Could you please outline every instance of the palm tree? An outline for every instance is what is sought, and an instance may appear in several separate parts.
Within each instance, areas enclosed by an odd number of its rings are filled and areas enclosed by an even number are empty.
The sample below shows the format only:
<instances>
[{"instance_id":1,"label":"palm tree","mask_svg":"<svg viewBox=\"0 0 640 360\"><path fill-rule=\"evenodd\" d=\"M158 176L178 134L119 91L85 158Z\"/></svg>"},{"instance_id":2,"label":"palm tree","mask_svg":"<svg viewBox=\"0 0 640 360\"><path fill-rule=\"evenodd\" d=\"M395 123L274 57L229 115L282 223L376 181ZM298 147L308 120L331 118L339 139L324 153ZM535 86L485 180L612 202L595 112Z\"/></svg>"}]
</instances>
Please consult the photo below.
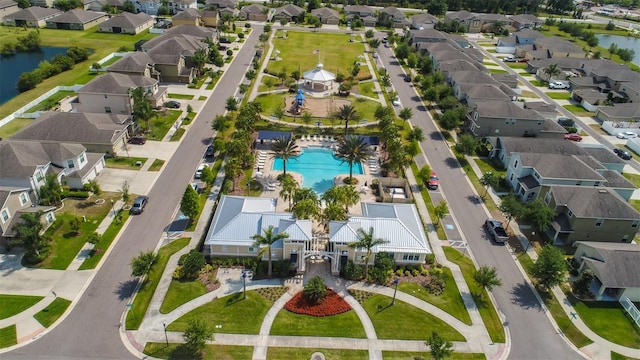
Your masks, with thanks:
<instances>
[{"instance_id":1,"label":"palm tree","mask_svg":"<svg viewBox=\"0 0 640 360\"><path fill-rule=\"evenodd\" d=\"M474 272L473 277L475 282L482 288L486 289L487 291L491 291L494 286L501 286L502 284L501 280L497 277L497 269L494 267L482 266Z\"/></svg>"},{"instance_id":2,"label":"palm tree","mask_svg":"<svg viewBox=\"0 0 640 360\"><path fill-rule=\"evenodd\" d=\"M206 62L207 55L205 49L199 49L195 51L194 55L191 60L197 71L197 76L200 76L202 72L204 66Z\"/></svg>"},{"instance_id":3,"label":"palm tree","mask_svg":"<svg viewBox=\"0 0 640 360\"><path fill-rule=\"evenodd\" d=\"M281 197L289 202L289 209L291 209L293 197L296 191L299 187L299 185L291 175L287 175L282 177L280 181L281 183L282 189L279 194Z\"/></svg>"},{"instance_id":4,"label":"palm tree","mask_svg":"<svg viewBox=\"0 0 640 360\"><path fill-rule=\"evenodd\" d=\"M357 230L359 241L353 242L348 244L348 247L358 249L366 249L366 254L363 259L365 266L364 276L365 280L368 278L368 267L370 259L372 255L372 251L373 247L387 243L389 241L379 238L375 238L373 234L373 227L370 227L368 231L366 231L361 228Z\"/></svg>"},{"instance_id":5,"label":"palm tree","mask_svg":"<svg viewBox=\"0 0 640 360\"><path fill-rule=\"evenodd\" d=\"M44 225L41 220L43 213L41 210L34 213L27 212L20 215L20 221L15 224L12 228L16 234L16 238L19 239L20 243L27 251L27 252L40 257L40 250L46 246L46 241L41 232L44 230Z\"/></svg>"},{"instance_id":6,"label":"palm tree","mask_svg":"<svg viewBox=\"0 0 640 360\"><path fill-rule=\"evenodd\" d=\"M286 175L286 164L288 160L296 158L300 153L299 148L295 141L292 137L290 138L281 137L281 138L276 140L272 145L271 149L274 153L272 156L273 159L280 157L283 163L283 175Z\"/></svg>"},{"instance_id":7,"label":"palm tree","mask_svg":"<svg viewBox=\"0 0 640 360\"><path fill-rule=\"evenodd\" d=\"M327 203L336 203L344 207L346 213L348 213L348 208L353 205L357 204L360 198L358 193L353 186L334 186L322 195L322 199Z\"/></svg>"},{"instance_id":8,"label":"palm tree","mask_svg":"<svg viewBox=\"0 0 640 360\"><path fill-rule=\"evenodd\" d=\"M274 234L274 228L272 224L266 229L263 228L264 236L260 234L256 234L251 237L255 241L254 245L260 247L261 247L258 254L259 257L264 255L265 252L267 252L268 258L268 276L271 277L272 275L272 245L276 242L280 240L286 239L290 236L286 232Z\"/></svg>"},{"instance_id":9,"label":"palm tree","mask_svg":"<svg viewBox=\"0 0 640 360\"><path fill-rule=\"evenodd\" d=\"M346 162L349 164L350 173L349 174L349 182L352 183L353 163L362 162L366 160L370 157L370 150L369 145L365 143L364 138L357 136L348 136L339 141L337 152L337 157L341 158L343 163Z\"/></svg>"},{"instance_id":10,"label":"palm tree","mask_svg":"<svg viewBox=\"0 0 640 360\"><path fill-rule=\"evenodd\" d=\"M554 77L560 75L562 71L560 70L562 69L558 68L558 64L556 63L552 63L543 69L543 73L547 74L549 76L548 80L550 80Z\"/></svg>"},{"instance_id":11,"label":"palm tree","mask_svg":"<svg viewBox=\"0 0 640 360\"><path fill-rule=\"evenodd\" d=\"M349 104L346 104L341 106L338 110L335 115L336 117L337 118L345 122L345 133L344 131L345 136L347 135L348 127L348 122L352 120L356 120L359 116L354 106Z\"/></svg>"},{"instance_id":12,"label":"palm tree","mask_svg":"<svg viewBox=\"0 0 640 360\"><path fill-rule=\"evenodd\" d=\"M406 121L412 118L413 114L412 109L410 108L405 107L399 112L399 116L402 120Z\"/></svg>"},{"instance_id":13,"label":"palm tree","mask_svg":"<svg viewBox=\"0 0 640 360\"><path fill-rule=\"evenodd\" d=\"M425 141L425 137L422 128L416 127L412 129L411 129L407 135L406 136L406 140L410 142L414 141L419 142Z\"/></svg>"}]
</instances>

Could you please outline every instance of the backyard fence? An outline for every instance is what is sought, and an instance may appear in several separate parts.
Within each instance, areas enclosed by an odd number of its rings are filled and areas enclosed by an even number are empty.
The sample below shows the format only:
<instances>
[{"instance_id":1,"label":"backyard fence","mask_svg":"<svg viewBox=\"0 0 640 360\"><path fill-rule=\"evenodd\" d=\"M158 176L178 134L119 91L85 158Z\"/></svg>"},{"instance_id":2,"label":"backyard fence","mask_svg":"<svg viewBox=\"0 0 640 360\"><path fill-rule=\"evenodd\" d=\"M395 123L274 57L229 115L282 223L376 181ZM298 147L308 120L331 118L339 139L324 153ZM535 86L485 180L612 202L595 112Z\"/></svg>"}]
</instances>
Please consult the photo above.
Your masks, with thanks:
<instances>
[{"instance_id":1,"label":"backyard fence","mask_svg":"<svg viewBox=\"0 0 640 360\"><path fill-rule=\"evenodd\" d=\"M625 296L624 296L620 298L619 302L622 306L627 312L634 321L637 326L640 326L640 310Z\"/></svg>"}]
</instances>

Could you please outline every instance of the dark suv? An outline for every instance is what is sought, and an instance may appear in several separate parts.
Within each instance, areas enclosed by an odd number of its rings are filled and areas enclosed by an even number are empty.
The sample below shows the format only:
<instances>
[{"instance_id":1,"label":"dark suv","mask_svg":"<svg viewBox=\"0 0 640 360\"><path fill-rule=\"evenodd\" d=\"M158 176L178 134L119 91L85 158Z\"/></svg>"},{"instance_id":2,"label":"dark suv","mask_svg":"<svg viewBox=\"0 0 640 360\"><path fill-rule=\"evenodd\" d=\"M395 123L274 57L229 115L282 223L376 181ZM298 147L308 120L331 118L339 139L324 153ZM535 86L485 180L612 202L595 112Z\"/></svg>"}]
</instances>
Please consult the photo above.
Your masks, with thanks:
<instances>
[{"instance_id":1,"label":"dark suv","mask_svg":"<svg viewBox=\"0 0 640 360\"><path fill-rule=\"evenodd\" d=\"M625 160L629 160L633 158L632 157L631 153L625 150L619 148L615 148L613 151L621 158Z\"/></svg>"},{"instance_id":2,"label":"dark suv","mask_svg":"<svg viewBox=\"0 0 640 360\"><path fill-rule=\"evenodd\" d=\"M146 205L148 201L148 197L146 196L138 196L134 201L132 208L130 209L130 213L136 215L134 214L139 214L143 212Z\"/></svg>"},{"instance_id":3,"label":"dark suv","mask_svg":"<svg viewBox=\"0 0 640 360\"><path fill-rule=\"evenodd\" d=\"M143 136L132 136L127 142L130 144L135 144L142 145L146 143L146 138Z\"/></svg>"}]
</instances>

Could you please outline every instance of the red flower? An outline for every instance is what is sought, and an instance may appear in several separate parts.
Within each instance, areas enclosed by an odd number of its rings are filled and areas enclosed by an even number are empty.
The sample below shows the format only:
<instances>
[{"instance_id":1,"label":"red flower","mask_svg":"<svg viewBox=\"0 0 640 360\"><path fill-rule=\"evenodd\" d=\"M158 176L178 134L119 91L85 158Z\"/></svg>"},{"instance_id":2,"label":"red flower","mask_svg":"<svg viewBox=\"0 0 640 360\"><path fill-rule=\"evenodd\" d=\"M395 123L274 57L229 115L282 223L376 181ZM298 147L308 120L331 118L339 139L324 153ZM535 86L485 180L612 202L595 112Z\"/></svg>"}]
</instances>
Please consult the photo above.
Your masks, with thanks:
<instances>
[{"instance_id":1,"label":"red flower","mask_svg":"<svg viewBox=\"0 0 640 360\"><path fill-rule=\"evenodd\" d=\"M351 306L338 294L328 288L326 296L321 303L316 303L306 297L303 292L299 292L290 300L284 306L286 310L297 314L301 314L319 317L337 315L351 310Z\"/></svg>"}]
</instances>

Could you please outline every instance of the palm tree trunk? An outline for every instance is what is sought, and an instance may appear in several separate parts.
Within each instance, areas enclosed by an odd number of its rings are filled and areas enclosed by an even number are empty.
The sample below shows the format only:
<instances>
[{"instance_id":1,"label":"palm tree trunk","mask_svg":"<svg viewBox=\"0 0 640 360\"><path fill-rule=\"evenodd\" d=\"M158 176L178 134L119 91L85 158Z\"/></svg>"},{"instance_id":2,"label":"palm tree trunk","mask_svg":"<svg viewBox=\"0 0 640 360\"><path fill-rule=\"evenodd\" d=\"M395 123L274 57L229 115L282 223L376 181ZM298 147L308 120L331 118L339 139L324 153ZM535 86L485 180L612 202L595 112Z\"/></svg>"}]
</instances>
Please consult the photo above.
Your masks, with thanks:
<instances>
[{"instance_id":1,"label":"palm tree trunk","mask_svg":"<svg viewBox=\"0 0 640 360\"><path fill-rule=\"evenodd\" d=\"M269 247L268 252L268 276L271 277L272 275L272 262L271 258L272 256L271 251L271 247Z\"/></svg>"}]
</instances>

